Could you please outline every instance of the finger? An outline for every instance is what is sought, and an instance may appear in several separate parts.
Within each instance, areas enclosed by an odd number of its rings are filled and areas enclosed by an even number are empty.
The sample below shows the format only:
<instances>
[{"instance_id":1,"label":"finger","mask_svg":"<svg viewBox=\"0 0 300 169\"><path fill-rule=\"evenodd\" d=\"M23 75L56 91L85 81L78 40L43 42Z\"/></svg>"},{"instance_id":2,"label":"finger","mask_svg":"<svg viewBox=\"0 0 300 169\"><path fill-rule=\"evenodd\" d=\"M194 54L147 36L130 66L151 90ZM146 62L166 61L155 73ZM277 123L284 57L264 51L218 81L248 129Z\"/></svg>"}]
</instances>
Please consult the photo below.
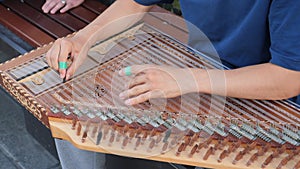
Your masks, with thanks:
<instances>
[{"instance_id":1,"label":"finger","mask_svg":"<svg viewBox=\"0 0 300 169\"><path fill-rule=\"evenodd\" d=\"M150 88L149 85L145 84L141 84L143 85L139 85L132 88L121 93L119 94L121 95L119 95L121 99L129 98L131 97L140 95L148 91L149 91Z\"/></svg>"},{"instance_id":2,"label":"finger","mask_svg":"<svg viewBox=\"0 0 300 169\"><path fill-rule=\"evenodd\" d=\"M42 8L43 12L48 13L46 11L47 7L51 1L49 0L45 0L47 1L43 4Z\"/></svg>"},{"instance_id":3,"label":"finger","mask_svg":"<svg viewBox=\"0 0 300 169\"><path fill-rule=\"evenodd\" d=\"M72 46L71 42L64 40L62 40L60 48L60 52L58 60L58 62L67 62L68 57L71 52ZM60 75L61 78L65 78L66 76L66 69L61 69L60 67L59 71Z\"/></svg>"},{"instance_id":4,"label":"finger","mask_svg":"<svg viewBox=\"0 0 300 169\"><path fill-rule=\"evenodd\" d=\"M155 92L151 91L144 93L132 98L126 100L125 103L125 104L130 105L135 105L146 101L150 99L155 97Z\"/></svg>"},{"instance_id":5,"label":"finger","mask_svg":"<svg viewBox=\"0 0 300 169\"><path fill-rule=\"evenodd\" d=\"M47 52L47 56L46 56L48 64L49 64L49 66L56 70L58 70L58 58L60 51L60 44L61 40L59 39L56 41L55 41L53 45L49 51Z\"/></svg>"},{"instance_id":6,"label":"finger","mask_svg":"<svg viewBox=\"0 0 300 169\"><path fill-rule=\"evenodd\" d=\"M64 4L60 1L56 4L55 5L51 10L50 13L53 14L54 14L60 9L66 5Z\"/></svg>"},{"instance_id":7,"label":"finger","mask_svg":"<svg viewBox=\"0 0 300 169\"><path fill-rule=\"evenodd\" d=\"M45 7L43 9L44 13L49 13L50 10L58 3L60 2L58 1L54 1L50 0L52 1L46 1L46 2L43 7Z\"/></svg>"},{"instance_id":8,"label":"finger","mask_svg":"<svg viewBox=\"0 0 300 169\"><path fill-rule=\"evenodd\" d=\"M72 62L69 66L67 70L66 69L65 79L68 80L74 75L76 68L76 66L74 62Z\"/></svg>"},{"instance_id":9,"label":"finger","mask_svg":"<svg viewBox=\"0 0 300 169\"><path fill-rule=\"evenodd\" d=\"M84 2L84 0L75 0L71 1L68 3L67 4L67 5L59 11L62 13L63 13L69 10L70 9L71 9L78 6Z\"/></svg>"},{"instance_id":10,"label":"finger","mask_svg":"<svg viewBox=\"0 0 300 169\"><path fill-rule=\"evenodd\" d=\"M144 71L150 68L152 68L156 66L154 65L133 65L135 66L130 66L130 73L131 75L135 75ZM122 76L128 76L126 71L129 71L125 69L129 69L128 68L127 66L126 68L124 68L119 71L119 75Z\"/></svg>"},{"instance_id":11,"label":"finger","mask_svg":"<svg viewBox=\"0 0 300 169\"><path fill-rule=\"evenodd\" d=\"M85 58L81 58L79 57L81 56L77 55L75 56L74 57L74 58L72 62L69 66L69 67L66 71L66 80L68 80L72 77L79 66L83 63L84 59Z\"/></svg>"},{"instance_id":12,"label":"finger","mask_svg":"<svg viewBox=\"0 0 300 169\"><path fill-rule=\"evenodd\" d=\"M70 5L72 4L67 4L67 5L63 7L60 11L60 13L64 13L70 9L74 7L75 6Z\"/></svg>"},{"instance_id":13,"label":"finger","mask_svg":"<svg viewBox=\"0 0 300 169\"><path fill-rule=\"evenodd\" d=\"M131 88L138 85L145 83L147 79L145 75L143 74L136 76L131 80L129 84L129 88Z\"/></svg>"},{"instance_id":14,"label":"finger","mask_svg":"<svg viewBox=\"0 0 300 169\"><path fill-rule=\"evenodd\" d=\"M74 74L77 69L81 64L79 61L80 60L76 57L75 57L72 63L71 63L66 71L66 74L65 78L66 76L66 80L69 80Z\"/></svg>"}]
</instances>

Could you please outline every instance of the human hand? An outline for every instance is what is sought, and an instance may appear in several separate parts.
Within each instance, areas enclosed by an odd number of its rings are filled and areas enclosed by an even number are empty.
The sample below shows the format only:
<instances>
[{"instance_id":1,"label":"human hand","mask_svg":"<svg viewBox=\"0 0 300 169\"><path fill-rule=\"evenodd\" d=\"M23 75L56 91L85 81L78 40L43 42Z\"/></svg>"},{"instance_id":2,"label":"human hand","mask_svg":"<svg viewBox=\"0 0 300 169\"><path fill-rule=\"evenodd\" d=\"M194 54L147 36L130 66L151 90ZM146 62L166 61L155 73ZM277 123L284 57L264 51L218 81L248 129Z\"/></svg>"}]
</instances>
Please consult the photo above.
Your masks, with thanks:
<instances>
[{"instance_id":1,"label":"human hand","mask_svg":"<svg viewBox=\"0 0 300 169\"><path fill-rule=\"evenodd\" d=\"M72 75L74 74L78 67L82 64L85 59L87 55L88 49L87 47L84 47L84 41L79 38L75 36L71 37L56 40L53 45L50 49L46 54L46 59L49 66L58 71L59 71L61 79L62 78L66 78L64 79L69 80ZM68 64L68 68L64 69L65 68L59 68L59 62L67 62L68 58L71 62L69 66Z\"/></svg>"},{"instance_id":2,"label":"human hand","mask_svg":"<svg viewBox=\"0 0 300 169\"><path fill-rule=\"evenodd\" d=\"M43 12L45 13L49 13L54 14L59 10L60 10L60 13L64 13L64 12L68 11L68 10L78 6L84 2L84 0L46 0L46 1L42 7Z\"/></svg>"},{"instance_id":3,"label":"human hand","mask_svg":"<svg viewBox=\"0 0 300 169\"><path fill-rule=\"evenodd\" d=\"M120 76L128 76L132 77L129 82L129 88L121 93L119 95L121 99L125 99L125 104L130 105L134 105L148 100L152 98L172 98L181 95L194 92L198 92L198 84L195 77L197 70L188 68L185 69L166 66L146 65L136 65L130 67L130 74L128 71L128 67L120 70L119 72Z\"/></svg>"}]
</instances>

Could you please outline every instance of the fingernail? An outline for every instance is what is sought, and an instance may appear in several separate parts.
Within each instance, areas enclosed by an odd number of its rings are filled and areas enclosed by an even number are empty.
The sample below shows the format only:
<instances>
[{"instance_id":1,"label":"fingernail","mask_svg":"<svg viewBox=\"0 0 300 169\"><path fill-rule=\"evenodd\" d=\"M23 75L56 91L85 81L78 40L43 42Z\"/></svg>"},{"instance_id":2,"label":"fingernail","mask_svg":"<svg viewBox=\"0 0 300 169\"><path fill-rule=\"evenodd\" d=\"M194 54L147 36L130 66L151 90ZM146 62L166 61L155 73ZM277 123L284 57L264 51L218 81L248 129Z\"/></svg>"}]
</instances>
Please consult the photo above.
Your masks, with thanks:
<instances>
[{"instance_id":1,"label":"fingernail","mask_svg":"<svg viewBox=\"0 0 300 169\"><path fill-rule=\"evenodd\" d=\"M122 99L126 98L125 97L125 96L124 92L123 92L119 94L119 97Z\"/></svg>"},{"instance_id":2,"label":"fingernail","mask_svg":"<svg viewBox=\"0 0 300 169\"><path fill-rule=\"evenodd\" d=\"M120 76L122 72L122 71L121 69L118 73L119 73Z\"/></svg>"},{"instance_id":3,"label":"fingernail","mask_svg":"<svg viewBox=\"0 0 300 169\"><path fill-rule=\"evenodd\" d=\"M131 105L131 101L129 99L125 101L126 106L127 105Z\"/></svg>"},{"instance_id":4,"label":"fingernail","mask_svg":"<svg viewBox=\"0 0 300 169\"><path fill-rule=\"evenodd\" d=\"M60 77L60 78L64 78L65 77L61 72Z\"/></svg>"},{"instance_id":5,"label":"fingernail","mask_svg":"<svg viewBox=\"0 0 300 169\"><path fill-rule=\"evenodd\" d=\"M66 74L66 80L69 80L70 76L69 74Z\"/></svg>"}]
</instances>

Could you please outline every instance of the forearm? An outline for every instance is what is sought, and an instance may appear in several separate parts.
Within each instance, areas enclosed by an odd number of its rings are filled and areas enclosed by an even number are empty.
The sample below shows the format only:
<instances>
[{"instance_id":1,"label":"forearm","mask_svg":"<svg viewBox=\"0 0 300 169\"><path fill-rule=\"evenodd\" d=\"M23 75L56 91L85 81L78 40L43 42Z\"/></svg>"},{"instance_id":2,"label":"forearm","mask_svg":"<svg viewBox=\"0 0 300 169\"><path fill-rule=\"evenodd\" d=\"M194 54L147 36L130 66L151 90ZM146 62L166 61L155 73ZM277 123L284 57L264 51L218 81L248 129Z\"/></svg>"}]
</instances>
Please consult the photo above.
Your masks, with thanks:
<instances>
[{"instance_id":1,"label":"forearm","mask_svg":"<svg viewBox=\"0 0 300 169\"><path fill-rule=\"evenodd\" d=\"M77 39L88 46L92 45L96 42L107 38L131 26L142 18L143 14L151 9L151 6L143 6L136 3L132 0L118 0L114 3L92 22L87 26L83 29L78 32L75 36Z\"/></svg>"},{"instance_id":2,"label":"forearm","mask_svg":"<svg viewBox=\"0 0 300 169\"><path fill-rule=\"evenodd\" d=\"M286 99L300 94L300 72L290 70L268 63L265 64L257 65L231 70L193 70L197 81L198 87L198 92L221 95L224 95L232 97L252 99L266 99L273 100Z\"/></svg>"}]
</instances>

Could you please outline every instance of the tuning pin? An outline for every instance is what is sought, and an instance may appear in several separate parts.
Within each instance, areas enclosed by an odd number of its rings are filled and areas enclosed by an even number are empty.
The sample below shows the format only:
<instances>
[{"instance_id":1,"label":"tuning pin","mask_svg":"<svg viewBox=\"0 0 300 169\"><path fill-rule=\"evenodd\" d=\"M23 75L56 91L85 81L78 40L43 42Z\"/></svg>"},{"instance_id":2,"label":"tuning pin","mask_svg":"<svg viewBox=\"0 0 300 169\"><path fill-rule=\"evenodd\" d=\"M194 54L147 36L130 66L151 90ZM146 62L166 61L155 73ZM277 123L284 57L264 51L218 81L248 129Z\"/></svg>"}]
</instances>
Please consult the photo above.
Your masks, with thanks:
<instances>
[{"instance_id":1,"label":"tuning pin","mask_svg":"<svg viewBox=\"0 0 300 169\"><path fill-rule=\"evenodd\" d=\"M126 134L129 130L129 125L125 125L124 129L123 130L123 134Z\"/></svg>"},{"instance_id":2,"label":"tuning pin","mask_svg":"<svg viewBox=\"0 0 300 169\"><path fill-rule=\"evenodd\" d=\"M252 155L246 164L248 166L249 166L258 159L259 156L262 156L266 153L270 146L268 143L267 145L266 145L261 148L255 153Z\"/></svg>"},{"instance_id":3,"label":"tuning pin","mask_svg":"<svg viewBox=\"0 0 300 169\"><path fill-rule=\"evenodd\" d=\"M138 138L136 137L140 137L139 136L142 132L143 131L141 127L140 126L137 130L135 137Z\"/></svg>"},{"instance_id":4,"label":"tuning pin","mask_svg":"<svg viewBox=\"0 0 300 169\"><path fill-rule=\"evenodd\" d=\"M250 151L254 149L257 143L256 142L252 142L251 144L246 146L243 150L238 153L238 155L237 155L232 163L235 164L236 164L236 162L243 158L243 156L249 152Z\"/></svg>"},{"instance_id":5,"label":"tuning pin","mask_svg":"<svg viewBox=\"0 0 300 169\"><path fill-rule=\"evenodd\" d=\"M184 141L186 145L190 145L191 141L191 137L189 136L185 136Z\"/></svg>"},{"instance_id":6,"label":"tuning pin","mask_svg":"<svg viewBox=\"0 0 300 169\"><path fill-rule=\"evenodd\" d=\"M257 143L258 142L253 142L248 146L247 147L246 152L248 152L252 150L256 147Z\"/></svg>"},{"instance_id":7,"label":"tuning pin","mask_svg":"<svg viewBox=\"0 0 300 169\"><path fill-rule=\"evenodd\" d=\"M249 166L258 159L259 153L257 152L253 154L250 158L246 164L246 166Z\"/></svg>"},{"instance_id":8,"label":"tuning pin","mask_svg":"<svg viewBox=\"0 0 300 169\"><path fill-rule=\"evenodd\" d=\"M104 129L103 136L103 140L105 140L107 135L108 134L110 129L108 128L110 127L105 127Z\"/></svg>"},{"instance_id":9,"label":"tuning pin","mask_svg":"<svg viewBox=\"0 0 300 169\"><path fill-rule=\"evenodd\" d=\"M164 141L164 144L162 148L162 152L160 153L165 154L168 147L168 143L169 144L167 140L165 143Z\"/></svg>"},{"instance_id":10,"label":"tuning pin","mask_svg":"<svg viewBox=\"0 0 300 169\"><path fill-rule=\"evenodd\" d=\"M221 144L220 142L221 146L221 148L225 147L227 144L229 140L228 139L228 138L223 139L225 140L221 140Z\"/></svg>"},{"instance_id":11,"label":"tuning pin","mask_svg":"<svg viewBox=\"0 0 300 169\"><path fill-rule=\"evenodd\" d=\"M77 121L78 121L76 117L75 116L72 120L72 130L75 130Z\"/></svg>"},{"instance_id":12,"label":"tuning pin","mask_svg":"<svg viewBox=\"0 0 300 169\"><path fill-rule=\"evenodd\" d=\"M184 150L185 144L186 143L181 143L177 150L176 155L177 156L179 156L182 151Z\"/></svg>"},{"instance_id":13,"label":"tuning pin","mask_svg":"<svg viewBox=\"0 0 300 169\"><path fill-rule=\"evenodd\" d=\"M140 145L141 141L141 137L138 137L136 142L134 150L137 150L137 147Z\"/></svg>"},{"instance_id":14,"label":"tuning pin","mask_svg":"<svg viewBox=\"0 0 300 169\"><path fill-rule=\"evenodd\" d=\"M203 157L203 160L207 160L210 155L214 154L214 150L213 147L210 147L207 151Z\"/></svg>"},{"instance_id":15,"label":"tuning pin","mask_svg":"<svg viewBox=\"0 0 300 169\"><path fill-rule=\"evenodd\" d=\"M294 169L299 169L300 167L300 159L293 168Z\"/></svg>"},{"instance_id":16,"label":"tuning pin","mask_svg":"<svg viewBox=\"0 0 300 169\"><path fill-rule=\"evenodd\" d=\"M195 154L197 150L199 145L197 144L195 144L191 150L189 156L190 157L191 157Z\"/></svg>"},{"instance_id":17,"label":"tuning pin","mask_svg":"<svg viewBox=\"0 0 300 169\"><path fill-rule=\"evenodd\" d=\"M239 160L243 158L243 157L246 153L245 149L247 149L246 148L243 150L241 151L237 154L232 163L233 164L235 165Z\"/></svg>"},{"instance_id":18,"label":"tuning pin","mask_svg":"<svg viewBox=\"0 0 300 169\"><path fill-rule=\"evenodd\" d=\"M211 136L210 138L199 144L197 151L198 152L203 148L207 148L210 143L211 143L212 139Z\"/></svg>"},{"instance_id":19,"label":"tuning pin","mask_svg":"<svg viewBox=\"0 0 300 169\"><path fill-rule=\"evenodd\" d=\"M77 131L76 135L79 136L80 136L81 130L82 127L80 121L78 124Z\"/></svg>"},{"instance_id":20,"label":"tuning pin","mask_svg":"<svg viewBox=\"0 0 300 169\"><path fill-rule=\"evenodd\" d=\"M148 152L150 152L153 148L155 145L155 139L153 138L152 137L148 147Z\"/></svg>"},{"instance_id":21,"label":"tuning pin","mask_svg":"<svg viewBox=\"0 0 300 169\"><path fill-rule=\"evenodd\" d=\"M286 145L281 146L278 150L278 153L281 154L286 151Z\"/></svg>"},{"instance_id":22,"label":"tuning pin","mask_svg":"<svg viewBox=\"0 0 300 169\"><path fill-rule=\"evenodd\" d=\"M221 140L217 140L219 141L214 145L213 149L214 147L214 151L216 151L220 149L220 151L223 147L222 146L222 141Z\"/></svg>"},{"instance_id":23,"label":"tuning pin","mask_svg":"<svg viewBox=\"0 0 300 169\"><path fill-rule=\"evenodd\" d=\"M197 140L199 136L199 133L194 133L191 139L189 146L192 146Z\"/></svg>"},{"instance_id":24,"label":"tuning pin","mask_svg":"<svg viewBox=\"0 0 300 169\"><path fill-rule=\"evenodd\" d=\"M276 168L276 169L280 169L288 163L292 158L289 154L288 156L287 156L283 159L281 161Z\"/></svg>"},{"instance_id":25,"label":"tuning pin","mask_svg":"<svg viewBox=\"0 0 300 169\"><path fill-rule=\"evenodd\" d=\"M129 136L131 140L135 135L135 130L133 129L131 130L130 131Z\"/></svg>"},{"instance_id":26,"label":"tuning pin","mask_svg":"<svg viewBox=\"0 0 300 169\"><path fill-rule=\"evenodd\" d=\"M87 137L87 131L84 131L82 138L81 142L82 140L82 143L84 143Z\"/></svg>"},{"instance_id":27,"label":"tuning pin","mask_svg":"<svg viewBox=\"0 0 300 169\"><path fill-rule=\"evenodd\" d=\"M111 146L114 141L115 137L115 133L112 133L109 139L108 147L109 146Z\"/></svg>"},{"instance_id":28,"label":"tuning pin","mask_svg":"<svg viewBox=\"0 0 300 169\"><path fill-rule=\"evenodd\" d=\"M239 148L241 144L241 141L237 141L239 142L236 142L232 144L231 145L228 149L228 151L229 153L234 152L235 152L235 150Z\"/></svg>"},{"instance_id":29,"label":"tuning pin","mask_svg":"<svg viewBox=\"0 0 300 169\"><path fill-rule=\"evenodd\" d=\"M267 157L267 159L263 162L262 167L263 168L264 168L271 163L273 159L277 157L279 155L277 150L275 150L271 155Z\"/></svg>"},{"instance_id":30,"label":"tuning pin","mask_svg":"<svg viewBox=\"0 0 300 169\"><path fill-rule=\"evenodd\" d=\"M226 150L222 151L222 152L219 156L218 161L219 163L222 162L223 159L229 154L228 151L229 150Z\"/></svg>"},{"instance_id":31,"label":"tuning pin","mask_svg":"<svg viewBox=\"0 0 300 169\"><path fill-rule=\"evenodd\" d=\"M281 167L285 165L296 156L300 153L300 148L298 148L294 150L290 153L289 154L289 155L284 158L280 163L277 168L278 169L282 168ZM297 164L296 164L294 168L297 168ZM300 168L300 164L298 164L298 168Z\"/></svg>"},{"instance_id":32,"label":"tuning pin","mask_svg":"<svg viewBox=\"0 0 300 169\"><path fill-rule=\"evenodd\" d=\"M126 135L123 141L122 146L121 148L124 149L128 143L129 141L129 137L127 136Z\"/></svg>"},{"instance_id":33,"label":"tuning pin","mask_svg":"<svg viewBox=\"0 0 300 169\"><path fill-rule=\"evenodd\" d=\"M261 149L258 150L258 154L259 156L263 156L269 149L271 147L270 144L268 144L264 145Z\"/></svg>"},{"instance_id":34,"label":"tuning pin","mask_svg":"<svg viewBox=\"0 0 300 169\"><path fill-rule=\"evenodd\" d=\"M142 137L142 141L145 141L148 135L148 131L145 130Z\"/></svg>"},{"instance_id":35,"label":"tuning pin","mask_svg":"<svg viewBox=\"0 0 300 169\"><path fill-rule=\"evenodd\" d=\"M99 129L96 141L96 145L99 145L101 141L102 137L102 131L100 130Z\"/></svg>"},{"instance_id":36,"label":"tuning pin","mask_svg":"<svg viewBox=\"0 0 300 169\"><path fill-rule=\"evenodd\" d=\"M150 139L151 138L155 136L157 132L155 128L153 128L149 135L150 135Z\"/></svg>"},{"instance_id":37,"label":"tuning pin","mask_svg":"<svg viewBox=\"0 0 300 169\"><path fill-rule=\"evenodd\" d=\"M156 144L160 143L163 137L162 133L161 135L160 133L157 137L155 144L156 142Z\"/></svg>"}]
</instances>

